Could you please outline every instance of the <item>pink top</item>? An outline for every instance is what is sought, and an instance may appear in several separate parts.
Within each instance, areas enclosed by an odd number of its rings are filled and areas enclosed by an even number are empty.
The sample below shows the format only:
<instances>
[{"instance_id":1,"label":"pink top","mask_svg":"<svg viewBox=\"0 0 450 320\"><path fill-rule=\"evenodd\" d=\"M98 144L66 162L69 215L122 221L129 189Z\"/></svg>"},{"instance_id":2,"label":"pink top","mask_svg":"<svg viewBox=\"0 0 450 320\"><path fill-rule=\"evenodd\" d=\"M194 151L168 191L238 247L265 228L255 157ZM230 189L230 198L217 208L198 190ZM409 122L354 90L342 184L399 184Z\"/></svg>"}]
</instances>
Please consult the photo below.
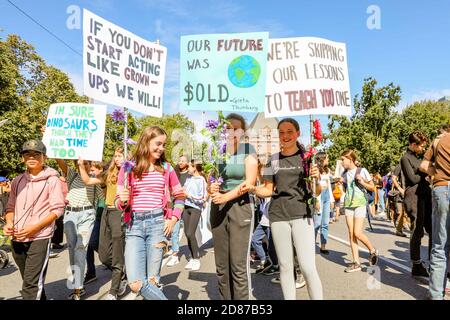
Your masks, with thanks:
<instances>
[{"instance_id":1,"label":"pink top","mask_svg":"<svg viewBox=\"0 0 450 320\"><path fill-rule=\"evenodd\" d=\"M144 173L141 180L137 179L134 180L133 191L133 211L138 212L143 212L163 207L164 189L164 177L162 173L156 171L152 172L148 172Z\"/></svg>"},{"instance_id":2,"label":"pink top","mask_svg":"<svg viewBox=\"0 0 450 320\"><path fill-rule=\"evenodd\" d=\"M57 171L46 166L36 177L32 177L28 172L20 175L13 180L10 194L7 205L6 212L13 212L15 228L20 231L27 226L37 224L46 218L51 214L55 214L58 217L63 216L65 203L61 182ZM29 238L22 240L24 242L28 242L40 239L47 239L52 237L55 223L52 223Z\"/></svg>"},{"instance_id":3,"label":"pink top","mask_svg":"<svg viewBox=\"0 0 450 320\"><path fill-rule=\"evenodd\" d=\"M135 179L133 172L128 174L128 178L132 192L131 208L133 212L144 212L150 209L163 208L167 205L170 209L165 211L165 219L171 219L172 215L180 219L184 208L184 191L172 166L165 162L164 166L165 170L165 174L156 171L144 173L142 179ZM124 186L125 176L125 170L123 165L118 176L116 202L116 207L120 210L125 211L124 222L128 222L130 218L125 209L130 205L123 205L118 196Z\"/></svg>"}]
</instances>

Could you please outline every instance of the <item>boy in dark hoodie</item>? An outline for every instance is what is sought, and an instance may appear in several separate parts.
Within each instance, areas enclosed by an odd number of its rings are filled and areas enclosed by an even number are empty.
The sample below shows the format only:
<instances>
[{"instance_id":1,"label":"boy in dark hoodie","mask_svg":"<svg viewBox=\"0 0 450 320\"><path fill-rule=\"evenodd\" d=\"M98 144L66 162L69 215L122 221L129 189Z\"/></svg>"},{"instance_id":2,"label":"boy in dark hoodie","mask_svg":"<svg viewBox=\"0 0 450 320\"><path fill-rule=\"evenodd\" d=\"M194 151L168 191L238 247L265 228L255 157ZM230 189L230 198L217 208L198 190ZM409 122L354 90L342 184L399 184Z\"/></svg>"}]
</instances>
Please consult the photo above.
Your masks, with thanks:
<instances>
[{"instance_id":1,"label":"boy in dark hoodie","mask_svg":"<svg viewBox=\"0 0 450 320\"><path fill-rule=\"evenodd\" d=\"M49 258L51 240L54 230L55 220L63 215L65 203L58 172L44 165L46 158L46 146L39 140L30 140L23 145L21 154L27 169L24 173L15 178L12 183L10 195L6 209L4 233L12 237L12 251L14 259L20 271L23 281L21 293L24 300L45 300L44 282Z\"/></svg>"}]
</instances>

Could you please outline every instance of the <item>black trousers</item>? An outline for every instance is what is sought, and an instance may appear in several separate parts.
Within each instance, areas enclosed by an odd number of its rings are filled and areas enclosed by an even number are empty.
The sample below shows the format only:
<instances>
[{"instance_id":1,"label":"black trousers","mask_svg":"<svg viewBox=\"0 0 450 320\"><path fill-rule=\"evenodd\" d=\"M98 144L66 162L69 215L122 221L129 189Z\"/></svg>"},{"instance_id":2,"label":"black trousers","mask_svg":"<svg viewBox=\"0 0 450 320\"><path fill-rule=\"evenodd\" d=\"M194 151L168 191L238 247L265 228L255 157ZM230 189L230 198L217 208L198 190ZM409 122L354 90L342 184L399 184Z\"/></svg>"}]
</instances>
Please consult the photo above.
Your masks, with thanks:
<instances>
[{"instance_id":1,"label":"black trousers","mask_svg":"<svg viewBox=\"0 0 450 320\"><path fill-rule=\"evenodd\" d=\"M109 293L116 295L118 294L120 283L125 274L124 268L125 264L124 259L125 237L125 231L122 222L122 212L114 208L107 208L103 215L100 226L99 257L101 262L112 270L112 281Z\"/></svg>"},{"instance_id":2,"label":"black trousers","mask_svg":"<svg viewBox=\"0 0 450 320\"><path fill-rule=\"evenodd\" d=\"M101 221L101 218L96 218L92 232L90 238L88 245L86 256L87 265L87 269L86 274L93 276L97 275L96 274L95 261L94 252L98 253L99 247L99 237Z\"/></svg>"},{"instance_id":3,"label":"black trousers","mask_svg":"<svg viewBox=\"0 0 450 320\"><path fill-rule=\"evenodd\" d=\"M249 259L250 244L253 231L253 222L254 208L247 193L245 195L221 205L216 205L212 202L210 217L214 246L214 250L220 297L225 300L248 300L250 296L251 285Z\"/></svg>"},{"instance_id":4,"label":"black trousers","mask_svg":"<svg viewBox=\"0 0 450 320\"><path fill-rule=\"evenodd\" d=\"M12 241L12 252L15 262L19 269L23 280L21 294L24 300L46 300L44 285L47 270L50 248L51 239L44 239L40 240L36 240L31 242L20 242Z\"/></svg>"},{"instance_id":5,"label":"black trousers","mask_svg":"<svg viewBox=\"0 0 450 320\"><path fill-rule=\"evenodd\" d=\"M54 244L60 244L63 242L64 230L64 224L63 219L64 221L64 215L63 215L55 221L56 228L54 232L54 234L51 240L51 243Z\"/></svg>"},{"instance_id":6,"label":"black trousers","mask_svg":"<svg viewBox=\"0 0 450 320\"><path fill-rule=\"evenodd\" d=\"M188 245L191 255L192 259L199 259L199 247L196 239L195 234L201 215L201 210L192 207L186 206L183 213L184 229L185 234L187 239Z\"/></svg>"},{"instance_id":7,"label":"black trousers","mask_svg":"<svg viewBox=\"0 0 450 320\"><path fill-rule=\"evenodd\" d=\"M421 261L420 246L421 248L421 240L424 235L424 229L429 235L428 254L430 258L432 244L431 221L432 206L431 197L431 190L425 189L419 189L417 184L416 186L406 189L405 194L404 203L407 214L411 221L410 255L411 260L416 263Z\"/></svg>"}]
</instances>

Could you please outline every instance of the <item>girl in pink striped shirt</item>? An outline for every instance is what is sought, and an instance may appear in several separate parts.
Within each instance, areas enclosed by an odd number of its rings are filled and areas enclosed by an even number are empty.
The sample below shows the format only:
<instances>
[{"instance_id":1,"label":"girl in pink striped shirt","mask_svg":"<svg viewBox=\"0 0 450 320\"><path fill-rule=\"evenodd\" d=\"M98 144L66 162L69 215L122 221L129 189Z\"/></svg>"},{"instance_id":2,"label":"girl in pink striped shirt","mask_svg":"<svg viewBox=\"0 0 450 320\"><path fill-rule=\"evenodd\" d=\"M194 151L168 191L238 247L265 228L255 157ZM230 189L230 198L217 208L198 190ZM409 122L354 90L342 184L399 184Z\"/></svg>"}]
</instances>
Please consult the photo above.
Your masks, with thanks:
<instances>
[{"instance_id":1,"label":"girl in pink striped shirt","mask_svg":"<svg viewBox=\"0 0 450 320\"><path fill-rule=\"evenodd\" d=\"M133 168L124 164L119 172L116 205L120 210L124 210L124 221L127 225L125 239L125 264L129 285L132 291L139 294L146 300L167 299L159 288L159 278L164 248L167 242L166 238L172 231L173 226L180 219L184 206L184 193L174 170L170 164L165 160L164 152L167 136L164 130L156 126L145 128L139 139L133 157L135 164ZM171 204L170 197L174 198L172 209L165 209Z\"/></svg>"}]
</instances>

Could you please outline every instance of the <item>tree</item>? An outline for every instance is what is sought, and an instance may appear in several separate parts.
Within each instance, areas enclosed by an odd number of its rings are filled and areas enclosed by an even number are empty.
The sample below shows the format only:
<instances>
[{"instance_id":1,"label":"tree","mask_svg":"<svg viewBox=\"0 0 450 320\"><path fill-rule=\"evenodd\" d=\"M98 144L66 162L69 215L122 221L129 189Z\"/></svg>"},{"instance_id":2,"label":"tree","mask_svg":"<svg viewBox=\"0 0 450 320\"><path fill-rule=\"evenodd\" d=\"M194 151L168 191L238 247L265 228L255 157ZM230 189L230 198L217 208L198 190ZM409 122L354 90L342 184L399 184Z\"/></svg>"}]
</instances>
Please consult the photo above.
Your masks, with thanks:
<instances>
[{"instance_id":1,"label":"tree","mask_svg":"<svg viewBox=\"0 0 450 320\"><path fill-rule=\"evenodd\" d=\"M430 142L438 135L438 129L441 124L450 124L450 103L446 102L428 101L416 102L406 108L402 111L400 133L401 141L404 146L408 145L408 137L411 132L418 130L426 134Z\"/></svg>"},{"instance_id":2,"label":"tree","mask_svg":"<svg viewBox=\"0 0 450 320\"><path fill-rule=\"evenodd\" d=\"M9 35L6 41L0 41L0 119L8 119L7 123L0 128L0 173L7 176L12 177L23 171L23 165L21 160L20 153L23 143L28 140L42 138L41 128L45 123L48 107L51 103L64 102L87 102L86 98L78 95L66 74L54 67L46 65L43 59L37 54L32 46L15 35Z\"/></svg>"},{"instance_id":3,"label":"tree","mask_svg":"<svg viewBox=\"0 0 450 320\"><path fill-rule=\"evenodd\" d=\"M387 173L393 165L397 165L408 144L408 135L414 131L419 130L423 132L429 137L430 141L436 137L439 125L450 123L450 104L446 102L426 101L416 102L406 108L400 113L396 112L395 108L400 100L400 87L393 84L378 88L376 79L369 78L364 81L361 98L355 95L354 104L355 114L350 118L339 116L331 116L329 125L330 133L327 137L332 143L328 151L331 161L337 160L344 149L350 148L356 151L362 164L371 172Z\"/></svg>"},{"instance_id":4,"label":"tree","mask_svg":"<svg viewBox=\"0 0 450 320\"><path fill-rule=\"evenodd\" d=\"M165 154L168 161L176 162L179 156L183 154L191 156L192 150L194 146L193 134L194 132L194 123L181 113L177 113L172 115L165 115L161 118L151 117L143 117L137 120L138 124L138 131L141 132L145 128L149 126L158 126L162 128L167 132L168 136L166 143ZM134 140L138 140L139 136L138 134L133 137Z\"/></svg>"},{"instance_id":5,"label":"tree","mask_svg":"<svg viewBox=\"0 0 450 320\"><path fill-rule=\"evenodd\" d=\"M331 161L337 160L344 149L350 148L355 150L359 156L360 162L371 172L379 172L384 173L388 171L391 165L398 162L402 151L402 143L398 139L400 131L399 115L394 111L396 106L400 100L400 87L396 86L392 83L383 87L377 88L377 82L374 78L367 78L364 82L360 99L357 94L354 99L354 105L355 113L350 119L340 116L330 116L330 121L329 126L330 134L326 137L332 141L332 145L328 151Z\"/></svg>"}]
</instances>

